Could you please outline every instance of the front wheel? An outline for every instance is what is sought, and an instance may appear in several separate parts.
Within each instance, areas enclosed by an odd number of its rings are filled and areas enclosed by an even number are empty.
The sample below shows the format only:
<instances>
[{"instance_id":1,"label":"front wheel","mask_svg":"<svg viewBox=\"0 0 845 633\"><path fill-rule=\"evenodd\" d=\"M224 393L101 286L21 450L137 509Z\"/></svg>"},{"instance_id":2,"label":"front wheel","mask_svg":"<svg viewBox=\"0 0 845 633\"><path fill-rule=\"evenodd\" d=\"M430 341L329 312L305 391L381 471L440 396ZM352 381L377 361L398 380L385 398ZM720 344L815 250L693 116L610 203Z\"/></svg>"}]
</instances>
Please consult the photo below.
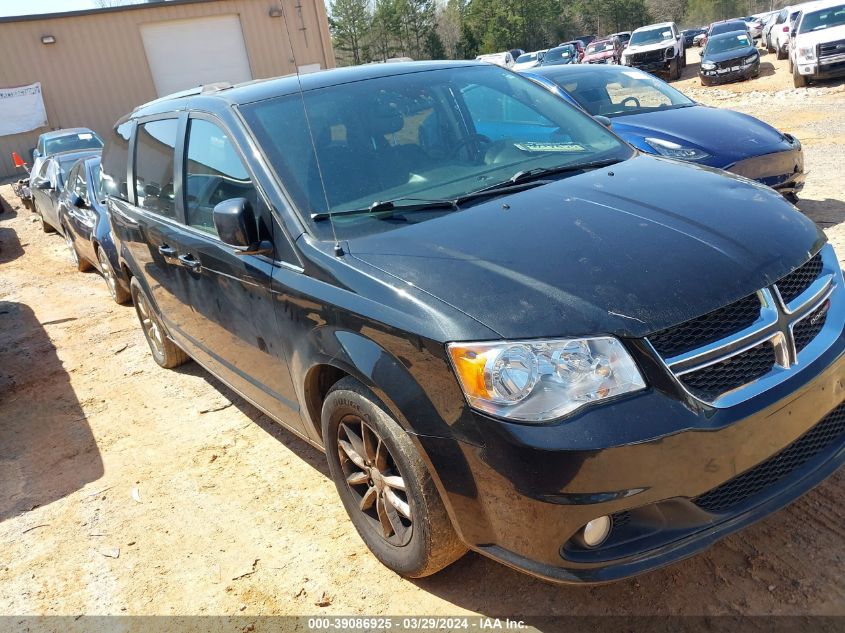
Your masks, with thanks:
<instances>
[{"instance_id":1,"label":"front wheel","mask_svg":"<svg viewBox=\"0 0 845 633\"><path fill-rule=\"evenodd\" d=\"M783 60L786 56L786 54L779 45L776 51L776 56L777 60Z\"/></svg>"},{"instance_id":2,"label":"front wheel","mask_svg":"<svg viewBox=\"0 0 845 633\"><path fill-rule=\"evenodd\" d=\"M387 567L404 576L416 578L431 575L452 563L466 553L466 548L456 535L443 503L422 459L408 435L386 411L373 393L353 378L344 378L333 386L326 398L322 410L322 430L330 472L344 506L359 534L374 555Z\"/></svg>"},{"instance_id":3,"label":"front wheel","mask_svg":"<svg viewBox=\"0 0 845 633\"><path fill-rule=\"evenodd\" d=\"M805 76L800 74L796 66L793 71L793 82L795 88L802 88L807 86L808 84L807 78Z\"/></svg>"}]
</instances>

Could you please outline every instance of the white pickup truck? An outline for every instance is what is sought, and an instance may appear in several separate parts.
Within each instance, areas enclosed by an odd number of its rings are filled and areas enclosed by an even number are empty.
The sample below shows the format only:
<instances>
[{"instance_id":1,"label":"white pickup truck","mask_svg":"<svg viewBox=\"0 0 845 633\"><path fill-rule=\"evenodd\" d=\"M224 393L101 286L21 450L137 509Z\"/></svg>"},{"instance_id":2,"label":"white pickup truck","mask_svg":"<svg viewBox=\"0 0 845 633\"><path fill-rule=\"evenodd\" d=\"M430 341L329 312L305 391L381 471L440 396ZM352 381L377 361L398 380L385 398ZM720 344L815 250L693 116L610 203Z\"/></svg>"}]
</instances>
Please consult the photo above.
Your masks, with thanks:
<instances>
[{"instance_id":1,"label":"white pickup truck","mask_svg":"<svg viewBox=\"0 0 845 633\"><path fill-rule=\"evenodd\" d=\"M680 79L681 71L686 64L686 58L684 40L673 21L641 27L633 32L629 43L622 56L622 64L640 69L652 73L667 73L670 80Z\"/></svg>"},{"instance_id":2,"label":"white pickup truck","mask_svg":"<svg viewBox=\"0 0 845 633\"><path fill-rule=\"evenodd\" d=\"M796 21L793 31L793 39L790 49L790 59L793 71L794 87L805 87L810 81L841 76L845 76L845 0L825 0L806 7Z\"/></svg>"}]
</instances>

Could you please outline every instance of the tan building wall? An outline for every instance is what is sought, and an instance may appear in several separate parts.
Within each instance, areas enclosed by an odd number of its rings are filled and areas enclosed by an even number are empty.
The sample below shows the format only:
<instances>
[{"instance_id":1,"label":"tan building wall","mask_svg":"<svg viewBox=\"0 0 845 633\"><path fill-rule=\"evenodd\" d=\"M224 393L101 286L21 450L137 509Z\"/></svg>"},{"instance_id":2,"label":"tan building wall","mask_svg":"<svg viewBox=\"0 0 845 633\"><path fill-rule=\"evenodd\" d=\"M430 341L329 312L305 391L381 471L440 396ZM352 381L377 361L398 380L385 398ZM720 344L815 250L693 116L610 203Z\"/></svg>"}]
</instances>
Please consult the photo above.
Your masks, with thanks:
<instances>
[{"instance_id":1,"label":"tan building wall","mask_svg":"<svg viewBox=\"0 0 845 633\"><path fill-rule=\"evenodd\" d=\"M323 68L335 67L324 0L174 0L158 4L147 4L64 15L0 21L0 88L15 87L41 81L49 127L27 133L0 137L0 178L16 175L10 153L17 150L28 164L39 134L49 129L82 126L91 128L105 138L117 119L139 105L157 97L140 32L141 24L219 15L239 15L253 79L265 78L294 73L297 67L317 63ZM40 40L45 35L55 36L56 44L45 45ZM294 63L288 39L288 29L293 40ZM291 20L286 30L285 19Z\"/></svg>"}]
</instances>

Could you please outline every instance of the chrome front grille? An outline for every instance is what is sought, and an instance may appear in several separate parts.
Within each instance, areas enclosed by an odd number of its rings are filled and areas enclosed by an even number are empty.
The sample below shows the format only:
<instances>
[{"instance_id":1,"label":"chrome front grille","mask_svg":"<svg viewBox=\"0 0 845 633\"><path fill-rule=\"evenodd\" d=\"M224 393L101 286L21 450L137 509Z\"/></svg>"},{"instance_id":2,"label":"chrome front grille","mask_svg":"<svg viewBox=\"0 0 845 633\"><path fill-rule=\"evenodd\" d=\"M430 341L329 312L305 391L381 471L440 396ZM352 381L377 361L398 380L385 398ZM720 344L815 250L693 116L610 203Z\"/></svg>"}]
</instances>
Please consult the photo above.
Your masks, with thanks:
<instances>
[{"instance_id":1,"label":"chrome front grille","mask_svg":"<svg viewBox=\"0 0 845 633\"><path fill-rule=\"evenodd\" d=\"M841 272L832 247L826 244L817 255L773 285L728 306L649 336L648 341L670 371L689 394L716 407L732 406L774 386L817 357L841 335L845 321L845 299Z\"/></svg>"}]
</instances>

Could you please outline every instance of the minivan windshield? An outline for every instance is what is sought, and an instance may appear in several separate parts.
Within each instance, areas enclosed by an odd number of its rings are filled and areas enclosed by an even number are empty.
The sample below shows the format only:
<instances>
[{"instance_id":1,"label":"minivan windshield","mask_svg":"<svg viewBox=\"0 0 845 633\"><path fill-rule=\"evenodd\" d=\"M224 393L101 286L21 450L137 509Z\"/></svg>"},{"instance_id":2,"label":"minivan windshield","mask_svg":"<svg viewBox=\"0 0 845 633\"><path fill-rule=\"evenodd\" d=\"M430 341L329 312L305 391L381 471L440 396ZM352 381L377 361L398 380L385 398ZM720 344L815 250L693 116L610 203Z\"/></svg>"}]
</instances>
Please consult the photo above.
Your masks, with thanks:
<instances>
[{"instance_id":1,"label":"minivan windshield","mask_svg":"<svg viewBox=\"0 0 845 633\"><path fill-rule=\"evenodd\" d=\"M530 80L496 66L476 65L410 72L319 88L243 105L239 108L287 190L307 219L330 212L339 231L350 223L371 225L381 221L377 213L360 213L390 201L399 209L427 202L451 200L491 187L506 186L528 171L576 167L597 162L614 162L630 158L634 152L598 122ZM453 209L446 209L404 216L401 221L418 221ZM322 231L328 222L314 222L315 230Z\"/></svg>"},{"instance_id":2,"label":"minivan windshield","mask_svg":"<svg viewBox=\"0 0 845 633\"><path fill-rule=\"evenodd\" d=\"M845 25L845 4L832 7L820 10L806 13L805 14L800 24L799 33L805 33L813 31L818 31L833 27Z\"/></svg>"},{"instance_id":3,"label":"minivan windshield","mask_svg":"<svg viewBox=\"0 0 845 633\"><path fill-rule=\"evenodd\" d=\"M672 30L668 27L662 27L660 28L634 32L629 43L630 46L639 46L655 44L672 39Z\"/></svg>"}]
</instances>

